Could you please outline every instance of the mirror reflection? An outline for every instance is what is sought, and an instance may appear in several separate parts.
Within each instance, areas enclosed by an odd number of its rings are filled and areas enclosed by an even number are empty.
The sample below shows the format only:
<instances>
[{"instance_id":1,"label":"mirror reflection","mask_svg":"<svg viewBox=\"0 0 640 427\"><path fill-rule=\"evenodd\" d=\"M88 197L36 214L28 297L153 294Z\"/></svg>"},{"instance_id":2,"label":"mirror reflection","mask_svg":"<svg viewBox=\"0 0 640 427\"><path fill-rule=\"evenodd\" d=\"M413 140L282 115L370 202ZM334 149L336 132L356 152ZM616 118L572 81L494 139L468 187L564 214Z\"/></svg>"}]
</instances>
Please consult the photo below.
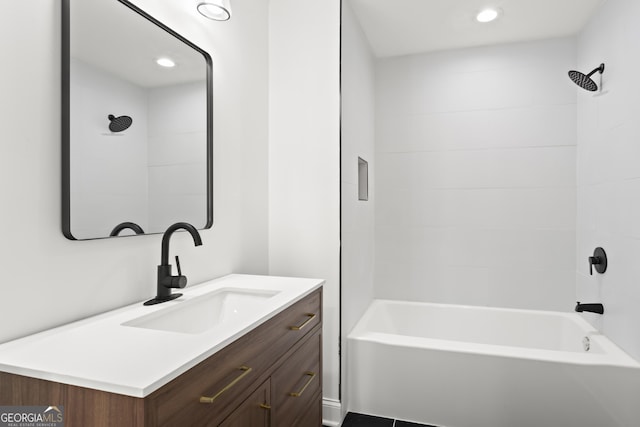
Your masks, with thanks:
<instances>
[{"instance_id":1,"label":"mirror reflection","mask_svg":"<svg viewBox=\"0 0 640 427\"><path fill-rule=\"evenodd\" d=\"M89 239L116 236L159 233L175 222L188 222L201 229L212 226L211 60L208 54L124 0L64 0L63 8L63 232L69 239Z\"/></svg>"}]
</instances>

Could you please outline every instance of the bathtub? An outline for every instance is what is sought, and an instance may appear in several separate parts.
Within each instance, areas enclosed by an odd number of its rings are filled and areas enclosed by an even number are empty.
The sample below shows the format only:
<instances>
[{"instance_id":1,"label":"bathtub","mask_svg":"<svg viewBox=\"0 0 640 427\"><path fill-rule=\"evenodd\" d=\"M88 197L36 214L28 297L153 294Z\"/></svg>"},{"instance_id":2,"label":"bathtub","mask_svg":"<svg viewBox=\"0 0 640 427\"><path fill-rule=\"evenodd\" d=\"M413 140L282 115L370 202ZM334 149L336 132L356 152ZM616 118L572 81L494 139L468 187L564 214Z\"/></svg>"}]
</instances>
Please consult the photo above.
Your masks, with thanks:
<instances>
[{"instance_id":1,"label":"bathtub","mask_svg":"<svg viewBox=\"0 0 640 427\"><path fill-rule=\"evenodd\" d=\"M447 427L640 427L640 365L577 314L381 300L375 300L348 336L346 402L349 411Z\"/></svg>"}]
</instances>

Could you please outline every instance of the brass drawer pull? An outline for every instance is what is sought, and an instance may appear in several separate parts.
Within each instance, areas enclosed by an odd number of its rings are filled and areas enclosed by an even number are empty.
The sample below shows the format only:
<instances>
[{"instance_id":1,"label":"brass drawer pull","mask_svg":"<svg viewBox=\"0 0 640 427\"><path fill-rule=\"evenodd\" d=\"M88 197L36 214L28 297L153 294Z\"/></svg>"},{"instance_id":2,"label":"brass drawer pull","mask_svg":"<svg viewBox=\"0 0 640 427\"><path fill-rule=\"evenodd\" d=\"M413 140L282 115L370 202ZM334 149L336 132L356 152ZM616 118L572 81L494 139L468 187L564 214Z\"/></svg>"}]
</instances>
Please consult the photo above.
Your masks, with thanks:
<instances>
[{"instance_id":1,"label":"brass drawer pull","mask_svg":"<svg viewBox=\"0 0 640 427\"><path fill-rule=\"evenodd\" d=\"M301 330L311 322L316 316L316 314L312 313L308 313L305 315L309 317L305 322L298 326L290 326L290 329L293 330Z\"/></svg>"},{"instance_id":2,"label":"brass drawer pull","mask_svg":"<svg viewBox=\"0 0 640 427\"><path fill-rule=\"evenodd\" d=\"M295 397L300 397L306 389L314 379L316 375L316 373L309 371L305 372L305 375L310 376L308 380L299 392L294 392L290 393L290 396Z\"/></svg>"},{"instance_id":3,"label":"brass drawer pull","mask_svg":"<svg viewBox=\"0 0 640 427\"><path fill-rule=\"evenodd\" d=\"M241 374L212 397L202 396L200 398L200 403L209 403L207 404L213 403L215 399L216 399L231 388L251 372L252 368L246 366L242 366L238 368L238 369L244 372Z\"/></svg>"},{"instance_id":4,"label":"brass drawer pull","mask_svg":"<svg viewBox=\"0 0 640 427\"><path fill-rule=\"evenodd\" d=\"M271 406L265 403L263 403L258 406L263 409L270 410L271 408Z\"/></svg>"}]
</instances>

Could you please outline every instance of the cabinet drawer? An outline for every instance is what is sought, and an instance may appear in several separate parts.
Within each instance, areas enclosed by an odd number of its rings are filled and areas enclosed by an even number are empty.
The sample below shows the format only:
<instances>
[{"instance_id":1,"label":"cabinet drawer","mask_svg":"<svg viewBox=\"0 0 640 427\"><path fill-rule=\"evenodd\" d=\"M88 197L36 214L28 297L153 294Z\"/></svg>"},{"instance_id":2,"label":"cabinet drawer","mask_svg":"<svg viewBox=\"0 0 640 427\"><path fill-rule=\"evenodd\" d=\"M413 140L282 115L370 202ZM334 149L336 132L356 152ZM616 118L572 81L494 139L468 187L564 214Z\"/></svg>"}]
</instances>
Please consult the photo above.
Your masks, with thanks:
<instances>
[{"instance_id":1,"label":"cabinet drawer","mask_svg":"<svg viewBox=\"0 0 640 427\"><path fill-rule=\"evenodd\" d=\"M293 426L296 419L303 417L304 412L311 408L313 401L319 399L322 381L321 363L322 339L319 329L293 354L281 364L272 377L272 399L275 410L274 421L274 426Z\"/></svg>"},{"instance_id":2,"label":"cabinet drawer","mask_svg":"<svg viewBox=\"0 0 640 427\"><path fill-rule=\"evenodd\" d=\"M245 344L238 346L232 344L154 393L149 409L157 418L154 425L163 426L181 426L188 425L192 426L215 425L228 415L241 397L246 394L246 390L260 377L260 372L268 369L270 361L265 355L270 350L260 345L253 346ZM210 398L208 402L201 402L202 397Z\"/></svg>"},{"instance_id":3,"label":"cabinet drawer","mask_svg":"<svg viewBox=\"0 0 640 427\"><path fill-rule=\"evenodd\" d=\"M322 321L322 292L315 292L297 303L292 310L288 310L282 320L277 326L283 336L280 344L287 350L297 343L303 337Z\"/></svg>"},{"instance_id":4,"label":"cabinet drawer","mask_svg":"<svg viewBox=\"0 0 640 427\"><path fill-rule=\"evenodd\" d=\"M306 409L294 423L292 427L322 427L322 397L320 391L317 396L313 400L309 408Z\"/></svg>"},{"instance_id":5,"label":"cabinet drawer","mask_svg":"<svg viewBox=\"0 0 640 427\"><path fill-rule=\"evenodd\" d=\"M320 321L321 313L321 292L317 291L298 302L221 350L149 396L149 404L146 415L154 426L198 426L219 424L246 395L248 388L257 381L264 381L269 374L271 366Z\"/></svg>"},{"instance_id":6,"label":"cabinet drawer","mask_svg":"<svg viewBox=\"0 0 640 427\"><path fill-rule=\"evenodd\" d=\"M247 398L242 402L240 406L233 411L233 413L222 422L218 427L266 427L270 426L270 412L271 408L270 393L270 381L267 380Z\"/></svg>"}]
</instances>

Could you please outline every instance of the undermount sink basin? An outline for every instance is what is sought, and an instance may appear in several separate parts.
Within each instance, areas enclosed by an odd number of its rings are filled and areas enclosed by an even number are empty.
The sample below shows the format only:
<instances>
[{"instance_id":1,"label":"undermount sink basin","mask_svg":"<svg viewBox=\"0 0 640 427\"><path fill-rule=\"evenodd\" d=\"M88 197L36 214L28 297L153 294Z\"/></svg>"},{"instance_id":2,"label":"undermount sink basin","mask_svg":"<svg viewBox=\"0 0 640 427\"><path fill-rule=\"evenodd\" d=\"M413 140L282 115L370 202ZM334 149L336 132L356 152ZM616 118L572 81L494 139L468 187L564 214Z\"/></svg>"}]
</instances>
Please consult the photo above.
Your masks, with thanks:
<instances>
[{"instance_id":1,"label":"undermount sink basin","mask_svg":"<svg viewBox=\"0 0 640 427\"><path fill-rule=\"evenodd\" d=\"M188 300L174 300L178 304L121 324L125 326L165 331L194 334L202 333L216 326L237 320L253 313L263 303L268 299L278 294L280 291L230 288L225 288Z\"/></svg>"}]
</instances>

